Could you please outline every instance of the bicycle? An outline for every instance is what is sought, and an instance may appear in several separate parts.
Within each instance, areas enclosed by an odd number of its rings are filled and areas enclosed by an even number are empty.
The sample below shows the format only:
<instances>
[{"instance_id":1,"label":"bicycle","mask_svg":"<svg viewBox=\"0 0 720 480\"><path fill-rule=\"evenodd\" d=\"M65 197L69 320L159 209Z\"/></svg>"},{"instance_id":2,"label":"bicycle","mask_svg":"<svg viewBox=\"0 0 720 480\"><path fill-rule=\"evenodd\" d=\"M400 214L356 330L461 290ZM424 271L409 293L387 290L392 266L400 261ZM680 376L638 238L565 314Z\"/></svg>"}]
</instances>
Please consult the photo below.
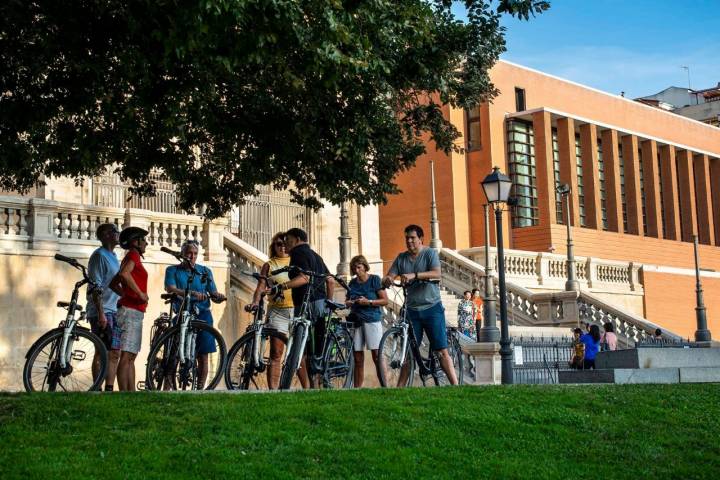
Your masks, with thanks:
<instances>
[{"instance_id":1,"label":"bicycle","mask_svg":"<svg viewBox=\"0 0 720 480\"><path fill-rule=\"evenodd\" d=\"M349 388L352 384L352 378L354 366L353 339L346 324L342 322L335 316L334 312L345 307L345 305L325 299L326 313L321 321L326 322L326 330L323 339L323 347L319 355L313 355L314 342L311 346L306 362L311 388L319 386L316 382L316 375L321 375L323 388ZM309 335L314 334L311 329L315 328L313 320L309 318L309 306L312 290L312 286L316 279L324 279L329 276L335 279L341 286L347 290L347 286L343 280L332 274L322 274L290 266L270 272L274 275L288 271L294 271L306 275L310 280L301 305L300 314L292 320L290 325L286 353L283 363L280 380L280 389L289 389L297 371L300 367Z\"/></svg>"},{"instance_id":2,"label":"bicycle","mask_svg":"<svg viewBox=\"0 0 720 480\"><path fill-rule=\"evenodd\" d=\"M270 390L270 378L272 365L272 358L270 354L271 343L272 339L279 339L286 347L288 336L273 328L266 326L264 320L265 313L264 304L265 292L261 292L259 304L253 311L253 321L247 328L243 336L232 345L229 351L225 372L225 383L228 390ZM270 278L263 276L258 273L240 272L245 275L251 276L259 281L264 280L270 284ZM296 375L292 387L298 387L298 380ZM282 366L282 357L279 361Z\"/></svg>"},{"instance_id":3,"label":"bicycle","mask_svg":"<svg viewBox=\"0 0 720 480\"><path fill-rule=\"evenodd\" d=\"M203 285L207 282L207 275L192 267L189 276L180 307L172 325L159 336L151 347L147 362L145 387L149 390L213 390L220 381L224 370L227 350L223 337L216 329L198 318L199 312L198 307L191 302L190 286L197 275L201 276ZM207 378L201 378L202 373L198 358L199 353L197 339L200 334L210 335L216 351L208 354L208 365ZM162 251L172 255L182 262L186 261L182 255L163 246ZM213 302L218 303L211 295ZM170 300L174 297L164 297Z\"/></svg>"},{"instance_id":4,"label":"bicycle","mask_svg":"<svg viewBox=\"0 0 720 480\"><path fill-rule=\"evenodd\" d=\"M446 385L450 382L441 366L437 351L430 351L429 345L424 342L418 345L412 324L407 317L407 290L409 286L417 282L439 283L439 280L412 280L404 285L398 282L393 282L394 286L402 288L404 298L398 321L382 335L379 347L380 382L383 387L392 386L411 386L415 380L415 369L418 369L417 376L423 386L426 386L430 377L435 385ZM448 343L448 351L460 386L464 382L463 367L463 359L456 333L449 327L445 332L449 334ZM408 378L404 385L398 385L404 371Z\"/></svg>"},{"instance_id":5,"label":"bicycle","mask_svg":"<svg viewBox=\"0 0 720 480\"><path fill-rule=\"evenodd\" d=\"M36 340L26 355L26 360L23 370L23 381L26 391L90 391L99 390L105 378L108 362L107 350L102 340L88 329L77 324L86 320L86 314L78 303L79 289L87 283L89 292L101 291L100 287L88 278L86 268L74 259L56 253L54 259L67 263L82 272L83 280L76 282L69 302L59 301L56 305L68 311L65 319L59 323L58 327L49 331ZM75 318L78 311L79 317Z\"/></svg>"}]
</instances>

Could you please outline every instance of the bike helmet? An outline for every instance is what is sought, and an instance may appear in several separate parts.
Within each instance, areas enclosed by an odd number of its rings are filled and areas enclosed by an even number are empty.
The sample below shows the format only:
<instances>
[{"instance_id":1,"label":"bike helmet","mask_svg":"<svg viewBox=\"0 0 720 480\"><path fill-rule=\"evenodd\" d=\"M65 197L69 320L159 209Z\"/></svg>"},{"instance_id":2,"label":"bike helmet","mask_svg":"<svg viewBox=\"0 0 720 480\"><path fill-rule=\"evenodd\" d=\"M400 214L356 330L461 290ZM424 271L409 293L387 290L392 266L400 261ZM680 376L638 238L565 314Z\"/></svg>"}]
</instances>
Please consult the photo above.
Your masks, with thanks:
<instances>
[{"instance_id":1,"label":"bike helmet","mask_svg":"<svg viewBox=\"0 0 720 480\"><path fill-rule=\"evenodd\" d=\"M138 227L131 226L123 229L120 235L119 241L121 248L126 249L130 249L130 244L133 240L137 239L142 238L148 235L148 231Z\"/></svg>"}]
</instances>

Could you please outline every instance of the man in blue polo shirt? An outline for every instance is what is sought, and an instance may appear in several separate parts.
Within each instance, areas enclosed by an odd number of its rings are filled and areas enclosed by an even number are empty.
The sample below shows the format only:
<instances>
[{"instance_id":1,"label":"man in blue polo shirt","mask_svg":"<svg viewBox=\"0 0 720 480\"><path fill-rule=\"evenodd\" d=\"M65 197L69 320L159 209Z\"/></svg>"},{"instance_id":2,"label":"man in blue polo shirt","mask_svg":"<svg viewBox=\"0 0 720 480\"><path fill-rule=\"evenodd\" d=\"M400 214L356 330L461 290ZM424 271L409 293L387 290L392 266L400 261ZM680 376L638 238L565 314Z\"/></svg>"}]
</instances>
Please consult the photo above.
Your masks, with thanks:
<instances>
[{"instance_id":1,"label":"man in blue polo shirt","mask_svg":"<svg viewBox=\"0 0 720 480\"><path fill-rule=\"evenodd\" d=\"M217 291L212 272L210 268L196 264L198 253L198 241L188 240L181 245L181 254L187 260L179 265L170 266L166 269L165 280L165 288L167 292L179 295L174 304L174 311L178 310L190 278L191 268L195 268L201 275L195 275L189 287L192 304L196 305L199 311L198 319L207 323L212 327L213 319L210 309L210 300L221 303L226 297ZM216 347L213 336L206 332L202 332L197 336L198 383L203 389L208 373L208 354L216 352ZM207 276L204 284L202 276Z\"/></svg>"},{"instance_id":2,"label":"man in blue polo shirt","mask_svg":"<svg viewBox=\"0 0 720 480\"><path fill-rule=\"evenodd\" d=\"M115 224L106 223L100 225L96 231L96 235L102 246L94 251L89 258L88 267L88 277L101 288L102 292L88 293L86 311L92 332L98 335L103 341L108 351L108 366L105 381L105 391L113 391L120 351L120 345L121 331L116 322L117 303L120 296L109 287L111 281L120 269L120 263L113 250L119 244L119 229ZM92 367L94 378L99 369L99 359L96 353Z\"/></svg>"}]
</instances>

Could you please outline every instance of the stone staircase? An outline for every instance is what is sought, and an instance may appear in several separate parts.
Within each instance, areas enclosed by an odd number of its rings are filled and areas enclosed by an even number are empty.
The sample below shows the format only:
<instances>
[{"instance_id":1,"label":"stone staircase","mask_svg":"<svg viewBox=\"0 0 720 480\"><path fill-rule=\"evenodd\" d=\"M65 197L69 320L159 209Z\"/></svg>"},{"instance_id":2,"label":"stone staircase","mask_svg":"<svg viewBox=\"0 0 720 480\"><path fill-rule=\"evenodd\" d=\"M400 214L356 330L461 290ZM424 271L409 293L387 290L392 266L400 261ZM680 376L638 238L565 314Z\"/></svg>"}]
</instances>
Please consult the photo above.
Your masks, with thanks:
<instances>
[{"instance_id":1,"label":"stone staircase","mask_svg":"<svg viewBox=\"0 0 720 480\"><path fill-rule=\"evenodd\" d=\"M606 383L625 384L641 384L648 383L659 384L720 382L720 348L674 348L642 347L633 349L599 352L596 359L597 370L571 370L558 372L559 383L570 384Z\"/></svg>"}]
</instances>

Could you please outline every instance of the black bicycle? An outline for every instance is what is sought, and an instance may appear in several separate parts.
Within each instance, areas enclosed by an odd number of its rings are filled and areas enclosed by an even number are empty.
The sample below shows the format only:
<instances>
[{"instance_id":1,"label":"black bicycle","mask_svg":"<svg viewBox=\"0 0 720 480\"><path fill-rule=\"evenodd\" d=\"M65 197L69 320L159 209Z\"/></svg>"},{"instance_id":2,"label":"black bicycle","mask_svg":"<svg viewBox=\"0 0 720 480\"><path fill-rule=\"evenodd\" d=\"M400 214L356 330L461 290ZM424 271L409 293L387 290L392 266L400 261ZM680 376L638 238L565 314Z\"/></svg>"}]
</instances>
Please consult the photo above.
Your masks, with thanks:
<instances>
[{"instance_id":1,"label":"black bicycle","mask_svg":"<svg viewBox=\"0 0 720 480\"><path fill-rule=\"evenodd\" d=\"M441 366L437 351L430 351L429 345L424 342L418 345L412 324L408 321L406 303L408 287L417 282L439 283L439 280L413 280L403 285L397 281L392 284L402 289L404 299L398 321L382 335L379 347L380 382L383 387L394 386L411 386L417 380L425 387L430 378L435 385L449 385L450 381ZM463 384L464 380L463 369L463 360L458 339L452 329L447 329L448 339L448 352L452 361L458 384Z\"/></svg>"},{"instance_id":2,"label":"black bicycle","mask_svg":"<svg viewBox=\"0 0 720 480\"><path fill-rule=\"evenodd\" d=\"M250 309L253 313L253 321L247 328L243 336L232 345L229 351L225 374L225 385L230 390L266 390L278 387L282 363L282 352L277 360L273 359L272 353L273 343L277 349L281 344L284 353L288 340L288 335L265 325L265 310L264 306L265 292L261 292L261 296L257 308ZM258 273L240 272L259 280L265 280L268 286L272 286L272 280ZM299 379L295 376L291 384L291 388L300 388ZM281 298L283 293L279 292L275 298Z\"/></svg>"},{"instance_id":3,"label":"black bicycle","mask_svg":"<svg viewBox=\"0 0 720 480\"><path fill-rule=\"evenodd\" d=\"M54 259L65 262L82 272L83 279L75 284L70 302L58 301L57 306L68 310L66 317L59 325L42 336L32 345L27 354L23 372L23 381L26 391L88 391L99 390L105 378L108 362L106 347L101 339L85 327L81 327L77 324L87 318L82 306L77 304L80 288L87 283L89 293L102 290L88 278L86 268L74 259L56 253ZM75 313L79 313L78 319Z\"/></svg>"},{"instance_id":4,"label":"black bicycle","mask_svg":"<svg viewBox=\"0 0 720 480\"><path fill-rule=\"evenodd\" d=\"M300 314L292 320L289 329L290 333L280 379L280 389L290 389L297 371L301 366L303 356L305 356L310 386L314 388L320 386L327 388L349 388L352 384L354 366L353 339L345 322L338 318L334 312L346 306L330 300L325 300L325 310L322 320L310 318L309 307L313 286L317 280L323 280L329 276L333 278L344 288L348 288L344 281L335 275L318 273L291 266L270 272L274 275L288 271L294 271L306 275L310 280L301 305ZM316 320L325 322L325 333L322 340L322 348L316 356L314 329Z\"/></svg>"},{"instance_id":5,"label":"black bicycle","mask_svg":"<svg viewBox=\"0 0 720 480\"><path fill-rule=\"evenodd\" d=\"M191 300L190 288L196 276L201 276L203 286L207 283L207 275L192 266L179 310L173 325L165 330L155 341L151 347L147 362L145 387L150 390L213 390L220 381L225 368L226 346L221 333L204 321L198 319L199 311L197 307ZM199 341L200 335L209 336L212 352L207 354L207 366L200 360ZM179 253L163 247L161 250L174 256L183 263L187 260ZM217 304L225 299L218 300L211 295L210 298Z\"/></svg>"}]
</instances>

